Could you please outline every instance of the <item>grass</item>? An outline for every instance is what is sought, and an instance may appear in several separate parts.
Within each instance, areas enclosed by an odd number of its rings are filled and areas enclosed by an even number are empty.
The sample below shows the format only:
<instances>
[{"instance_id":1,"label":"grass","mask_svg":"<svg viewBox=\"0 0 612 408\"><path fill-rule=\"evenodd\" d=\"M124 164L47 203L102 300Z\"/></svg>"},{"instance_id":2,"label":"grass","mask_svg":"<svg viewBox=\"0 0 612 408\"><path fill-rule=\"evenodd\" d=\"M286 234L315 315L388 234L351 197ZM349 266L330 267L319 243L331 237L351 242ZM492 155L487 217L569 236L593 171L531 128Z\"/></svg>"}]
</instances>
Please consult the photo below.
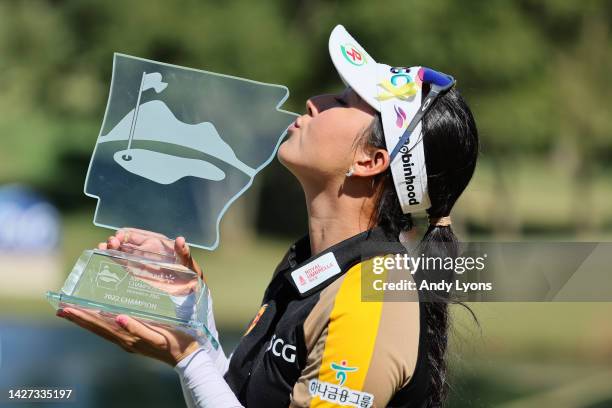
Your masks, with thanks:
<instances>
[{"instance_id":1,"label":"grass","mask_svg":"<svg viewBox=\"0 0 612 408\"><path fill-rule=\"evenodd\" d=\"M479 318L479 327L466 311L458 307L453 308L453 327L449 355L451 371L451 394L448 406L453 408L502 406L507 408L530 407L606 407L612 405L612 389L609 385L612 377L612 325L609 317L612 312L612 303L473 303L468 305Z\"/></svg>"},{"instance_id":2,"label":"grass","mask_svg":"<svg viewBox=\"0 0 612 408\"><path fill-rule=\"evenodd\" d=\"M509 227L517 227L519 232L537 233L551 235L564 235L575 240L574 228L578 225L591 233L590 237L580 236L581 241L587 238L594 240L601 239L612 224L612 207L608 203L612 202L612 175L609 170L601 170L588 179L582 180L586 193L577 191L572 177L564 166L556 166L546 160L530 158L524 158L508 163L501 163L501 168L497 174L490 160L481 160L478 164L473 180L453 211L461 222L475 225L488 231L496 230L496 226ZM606 238L610 239L609 230Z\"/></svg>"},{"instance_id":3,"label":"grass","mask_svg":"<svg viewBox=\"0 0 612 408\"><path fill-rule=\"evenodd\" d=\"M454 306L453 322L454 328L453 347L462 354L483 355L495 355L498 359L515 360L519 356L525 360L558 362L588 361L594 363L612 364L612 324L609 317L612 313L612 303L564 303L560 302L548 303L516 303L473 303L468 305L478 317L479 327L474 323L472 317L464 310Z\"/></svg>"}]
</instances>

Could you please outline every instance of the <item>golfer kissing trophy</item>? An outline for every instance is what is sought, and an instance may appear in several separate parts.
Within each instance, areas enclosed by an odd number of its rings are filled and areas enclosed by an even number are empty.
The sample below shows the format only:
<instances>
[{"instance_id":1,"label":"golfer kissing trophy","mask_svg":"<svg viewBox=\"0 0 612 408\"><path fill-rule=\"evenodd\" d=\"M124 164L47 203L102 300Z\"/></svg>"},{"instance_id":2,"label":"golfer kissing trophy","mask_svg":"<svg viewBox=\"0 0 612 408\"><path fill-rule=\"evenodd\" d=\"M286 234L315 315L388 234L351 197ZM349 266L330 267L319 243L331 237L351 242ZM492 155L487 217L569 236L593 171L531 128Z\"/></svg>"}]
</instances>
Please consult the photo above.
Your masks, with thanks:
<instances>
[{"instance_id":1,"label":"golfer kissing trophy","mask_svg":"<svg viewBox=\"0 0 612 408\"><path fill-rule=\"evenodd\" d=\"M219 345L207 329L209 291L204 281L194 272L178 263L170 237L184 236L191 246L214 250L219 244L219 222L232 202L248 189L257 173L271 162L286 130L298 115L279 109L290 93L286 87L167 64L115 53L110 91L104 119L90 163L85 183L85 194L98 200L94 220L95 225L117 230L128 225L121 250L86 250L77 261L60 291L47 293L47 298L56 309L68 306L94 311L107 318L125 313L151 324L184 328L196 333L199 339L209 338L214 348Z\"/></svg>"}]
</instances>

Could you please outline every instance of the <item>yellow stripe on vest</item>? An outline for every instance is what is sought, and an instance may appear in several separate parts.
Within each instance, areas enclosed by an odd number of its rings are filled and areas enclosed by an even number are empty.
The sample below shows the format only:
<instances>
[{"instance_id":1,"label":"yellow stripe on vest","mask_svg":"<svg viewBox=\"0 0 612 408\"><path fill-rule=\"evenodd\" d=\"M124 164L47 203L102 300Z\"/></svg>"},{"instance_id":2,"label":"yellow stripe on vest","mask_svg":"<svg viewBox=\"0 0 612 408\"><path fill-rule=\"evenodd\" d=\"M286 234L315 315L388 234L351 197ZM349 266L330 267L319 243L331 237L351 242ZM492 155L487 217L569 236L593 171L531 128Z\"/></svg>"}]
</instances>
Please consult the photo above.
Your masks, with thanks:
<instances>
[{"instance_id":1,"label":"yellow stripe on vest","mask_svg":"<svg viewBox=\"0 0 612 408\"><path fill-rule=\"evenodd\" d=\"M318 392L311 392L312 398L310 407L320 407L339 406L328 399L332 392L342 392L333 388L340 386L354 391L361 392L363 387L374 350L382 310L383 302L361 302L361 264L357 264L347 272L335 298L334 306L331 312L324 352L318 378ZM321 396L326 389L327 397Z\"/></svg>"}]
</instances>

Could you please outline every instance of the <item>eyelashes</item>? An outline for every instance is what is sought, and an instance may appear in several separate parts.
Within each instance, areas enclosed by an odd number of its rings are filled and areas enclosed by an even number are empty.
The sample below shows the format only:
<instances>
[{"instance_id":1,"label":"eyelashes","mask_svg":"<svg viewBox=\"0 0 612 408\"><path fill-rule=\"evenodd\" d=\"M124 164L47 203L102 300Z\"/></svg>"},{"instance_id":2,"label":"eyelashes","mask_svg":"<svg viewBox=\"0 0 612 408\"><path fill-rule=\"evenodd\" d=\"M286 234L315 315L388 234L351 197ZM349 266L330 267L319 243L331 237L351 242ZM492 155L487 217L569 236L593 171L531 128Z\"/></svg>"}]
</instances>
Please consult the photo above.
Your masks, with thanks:
<instances>
[{"instance_id":1,"label":"eyelashes","mask_svg":"<svg viewBox=\"0 0 612 408\"><path fill-rule=\"evenodd\" d=\"M344 107L348 106L348 104L344 99L337 97L335 97L335 99L340 105Z\"/></svg>"}]
</instances>

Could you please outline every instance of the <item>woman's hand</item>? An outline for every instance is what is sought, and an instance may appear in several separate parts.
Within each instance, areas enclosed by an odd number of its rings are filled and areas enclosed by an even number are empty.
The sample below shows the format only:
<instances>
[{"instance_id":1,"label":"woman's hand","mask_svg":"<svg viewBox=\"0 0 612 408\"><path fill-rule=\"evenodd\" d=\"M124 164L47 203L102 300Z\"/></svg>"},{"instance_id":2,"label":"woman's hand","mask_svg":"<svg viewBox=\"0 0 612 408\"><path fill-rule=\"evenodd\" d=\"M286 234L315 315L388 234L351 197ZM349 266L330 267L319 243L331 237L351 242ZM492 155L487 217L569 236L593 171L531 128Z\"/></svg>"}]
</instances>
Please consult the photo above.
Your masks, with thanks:
<instances>
[{"instance_id":1,"label":"woman's hand","mask_svg":"<svg viewBox=\"0 0 612 408\"><path fill-rule=\"evenodd\" d=\"M198 349L199 345L195 338L184 332L177 329L167 329L142 322L125 315L119 315L115 317L105 317L97 312L69 307L58 310L57 315L66 319L118 345L130 353L136 353L162 361L174 367L182 359Z\"/></svg>"},{"instance_id":2,"label":"woman's hand","mask_svg":"<svg viewBox=\"0 0 612 408\"><path fill-rule=\"evenodd\" d=\"M98 243L98 249L103 250L109 249L127 252L141 251L158 254L168 254L176 255L176 260L182 265L194 271L205 281L201 268L191 256L190 249L186 242L184 237L178 237L173 241L164 235L134 228L124 228L117 231L114 235L110 235L106 242Z\"/></svg>"},{"instance_id":3,"label":"woman's hand","mask_svg":"<svg viewBox=\"0 0 612 408\"><path fill-rule=\"evenodd\" d=\"M139 321L126 315L119 315L115 317L103 314L96 310L90 310L73 307L66 307L57 311L57 315L70 321L118 345L128 352L135 353L154 358L174 366L183 358L188 355L199 347L196 339L183 331L176 329L170 329ZM125 228L118 231L104 242L99 244L97 249L104 250L110 249L130 253L146 252L148 256L154 257L159 256L160 260L169 257L175 258L178 263L192 270L204 279L201 269L191 256L190 250L183 237L178 237L174 241L163 235L133 228Z\"/></svg>"}]
</instances>

